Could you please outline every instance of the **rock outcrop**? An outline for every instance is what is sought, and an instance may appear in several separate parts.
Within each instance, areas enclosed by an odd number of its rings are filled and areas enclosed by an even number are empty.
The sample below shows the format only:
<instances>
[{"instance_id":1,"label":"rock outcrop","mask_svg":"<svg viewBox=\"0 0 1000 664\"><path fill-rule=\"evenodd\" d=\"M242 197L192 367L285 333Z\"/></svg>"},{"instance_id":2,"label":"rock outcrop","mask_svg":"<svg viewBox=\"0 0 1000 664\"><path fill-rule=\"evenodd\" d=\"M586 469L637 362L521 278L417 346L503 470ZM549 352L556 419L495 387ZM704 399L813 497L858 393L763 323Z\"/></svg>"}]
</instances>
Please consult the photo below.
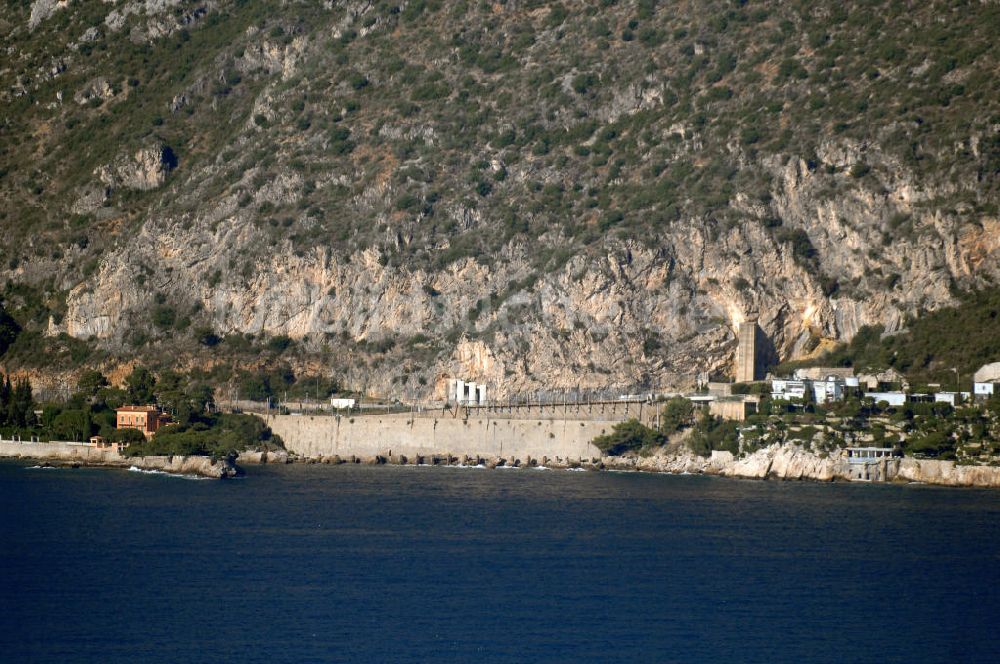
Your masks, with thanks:
<instances>
[{"instance_id":1,"label":"rock outcrop","mask_svg":"<svg viewBox=\"0 0 1000 664\"><path fill-rule=\"evenodd\" d=\"M237 459L240 464L249 465L276 464L283 464L288 463L289 459L288 451L280 450L272 450L268 451L244 451L239 453Z\"/></svg>"},{"instance_id":2,"label":"rock outcrop","mask_svg":"<svg viewBox=\"0 0 1000 664\"><path fill-rule=\"evenodd\" d=\"M108 187L115 188L121 187L132 190L145 191L156 189L164 183L169 172L177 166L177 159L171 147L161 143L153 143L140 148L132 152L123 153L111 163L98 168L95 173L100 182Z\"/></svg>"},{"instance_id":3,"label":"rock outcrop","mask_svg":"<svg viewBox=\"0 0 1000 664\"><path fill-rule=\"evenodd\" d=\"M68 0L33 0L28 24L29 30L33 30L40 24L51 16L57 11L63 9L70 4Z\"/></svg>"}]
</instances>

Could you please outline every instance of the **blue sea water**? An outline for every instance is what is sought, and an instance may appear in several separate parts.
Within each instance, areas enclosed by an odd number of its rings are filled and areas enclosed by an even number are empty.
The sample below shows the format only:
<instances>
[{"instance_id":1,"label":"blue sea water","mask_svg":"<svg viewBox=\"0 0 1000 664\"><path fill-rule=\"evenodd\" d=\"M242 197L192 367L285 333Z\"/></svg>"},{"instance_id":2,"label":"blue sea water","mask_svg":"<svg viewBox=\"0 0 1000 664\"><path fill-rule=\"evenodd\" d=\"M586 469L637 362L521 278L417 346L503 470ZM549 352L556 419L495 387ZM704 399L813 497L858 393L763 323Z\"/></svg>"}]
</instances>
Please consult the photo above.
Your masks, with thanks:
<instances>
[{"instance_id":1,"label":"blue sea water","mask_svg":"<svg viewBox=\"0 0 1000 664\"><path fill-rule=\"evenodd\" d=\"M925 487L740 481L691 476L525 470L493 471L455 468L272 466L250 468L247 478L222 482L96 469L33 469L5 462L0 465L0 656L3 662L407 662L411 661L572 662L829 662L856 661L907 662L996 661L1000 656L1000 492Z\"/></svg>"}]
</instances>

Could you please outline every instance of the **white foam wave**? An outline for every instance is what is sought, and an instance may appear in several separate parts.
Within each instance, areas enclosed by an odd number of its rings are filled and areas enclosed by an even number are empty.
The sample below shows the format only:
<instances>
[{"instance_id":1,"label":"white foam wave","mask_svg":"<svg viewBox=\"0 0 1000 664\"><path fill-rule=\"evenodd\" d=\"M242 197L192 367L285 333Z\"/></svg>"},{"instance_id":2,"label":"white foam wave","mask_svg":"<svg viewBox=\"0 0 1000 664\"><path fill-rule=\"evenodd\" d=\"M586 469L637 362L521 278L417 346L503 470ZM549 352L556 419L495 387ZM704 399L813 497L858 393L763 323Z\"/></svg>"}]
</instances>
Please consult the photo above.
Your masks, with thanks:
<instances>
[{"instance_id":1,"label":"white foam wave","mask_svg":"<svg viewBox=\"0 0 1000 664\"><path fill-rule=\"evenodd\" d=\"M34 466L30 466L26 468L28 469L65 469L70 467L63 466L39 465Z\"/></svg>"},{"instance_id":2,"label":"white foam wave","mask_svg":"<svg viewBox=\"0 0 1000 664\"><path fill-rule=\"evenodd\" d=\"M416 464L416 467L435 467L448 468L471 469L484 469L488 467L483 464L474 465L470 464L432 464L423 463L419 464ZM410 464L403 464L407 466Z\"/></svg>"},{"instance_id":3,"label":"white foam wave","mask_svg":"<svg viewBox=\"0 0 1000 664\"><path fill-rule=\"evenodd\" d=\"M180 474L167 472L158 470L143 469L133 465L128 468L128 472L135 472L143 474L160 475L184 479L196 480L211 479L195 475Z\"/></svg>"}]
</instances>

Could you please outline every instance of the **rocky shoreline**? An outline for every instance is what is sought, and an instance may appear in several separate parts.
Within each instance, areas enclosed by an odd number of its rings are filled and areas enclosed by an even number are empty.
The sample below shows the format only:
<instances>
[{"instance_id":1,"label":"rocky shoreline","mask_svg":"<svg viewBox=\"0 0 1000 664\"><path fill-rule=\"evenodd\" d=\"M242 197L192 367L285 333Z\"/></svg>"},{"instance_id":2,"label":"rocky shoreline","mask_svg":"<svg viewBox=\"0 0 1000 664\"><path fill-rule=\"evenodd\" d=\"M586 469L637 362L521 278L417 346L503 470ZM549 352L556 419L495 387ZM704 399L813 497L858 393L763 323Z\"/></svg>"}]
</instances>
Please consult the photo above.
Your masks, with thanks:
<instances>
[{"instance_id":1,"label":"rocky shoreline","mask_svg":"<svg viewBox=\"0 0 1000 664\"><path fill-rule=\"evenodd\" d=\"M786 443L764 448L738 459L728 452L713 452L710 457L698 456L686 449L673 454L642 457L607 457L601 460L606 468L654 472L702 474L745 479L769 479L792 480L915 483L956 487L1000 488L1000 466L959 465L952 461L899 457L871 460L866 463L852 463L841 450L825 455L817 454L796 444Z\"/></svg>"},{"instance_id":2,"label":"rocky shoreline","mask_svg":"<svg viewBox=\"0 0 1000 664\"><path fill-rule=\"evenodd\" d=\"M214 460L204 456L160 456L124 457L114 452L63 443L41 443L1 441L0 458L37 459L42 465L64 467L111 467L222 479L244 474L236 462L245 465L300 463L305 464L342 465L346 464L458 466L494 468L535 468L626 471L674 474L699 474L741 479L916 483L955 487L1000 488L1000 466L959 465L954 462L903 457L873 460L867 463L851 463L841 451L822 456L795 444L773 445L737 459L729 452L714 452L708 457L698 455L684 447L645 456L633 455L584 458L540 457L490 457L442 454L418 455L328 456L308 457L291 454L284 450L243 452L235 459Z\"/></svg>"},{"instance_id":3,"label":"rocky shoreline","mask_svg":"<svg viewBox=\"0 0 1000 664\"><path fill-rule=\"evenodd\" d=\"M99 467L129 469L133 468L144 471L194 476L216 479L233 478L243 473L231 458L214 460L206 456L149 456L125 457L111 450L101 450L81 444L8 441L0 441L0 458L37 460L42 466L61 467Z\"/></svg>"},{"instance_id":4,"label":"rocky shoreline","mask_svg":"<svg viewBox=\"0 0 1000 664\"><path fill-rule=\"evenodd\" d=\"M714 452L708 457L697 455L685 448L644 456L607 456L579 459L541 457L533 458L458 456L442 454L403 456L399 455L298 457L284 451L242 453L239 462L246 464L275 463L397 465L421 465L499 467L631 471L677 474L700 474L743 479L758 479L871 482L919 483L955 487L1000 488L1000 467L959 465L952 461L927 460L905 457L874 460L867 463L851 463L842 451L826 455L817 454L793 443L767 447L738 459L728 452Z\"/></svg>"}]
</instances>

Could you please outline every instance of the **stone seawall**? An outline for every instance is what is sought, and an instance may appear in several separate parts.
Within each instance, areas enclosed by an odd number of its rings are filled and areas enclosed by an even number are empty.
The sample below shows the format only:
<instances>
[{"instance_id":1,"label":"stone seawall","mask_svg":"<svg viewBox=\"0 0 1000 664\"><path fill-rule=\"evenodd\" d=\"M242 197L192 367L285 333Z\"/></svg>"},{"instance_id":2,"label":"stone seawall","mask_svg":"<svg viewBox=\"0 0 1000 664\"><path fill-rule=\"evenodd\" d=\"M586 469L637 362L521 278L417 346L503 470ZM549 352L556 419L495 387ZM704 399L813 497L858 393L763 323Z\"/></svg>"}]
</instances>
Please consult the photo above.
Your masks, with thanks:
<instances>
[{"instance_id":1,"label":"stone seawall","mask_svg":"<svg viewBox=\"0 0 1000 664\"><path fill-rule=\"evenodd\" d=\"M531 458L587 459L601 457L601 452L589 442L597 436L610 431L615 421L534 417L530 419L493 418L483 411L466 418L446 414L440 417L429 416L425 413L416 417L406 414L350 416L316 415L261 415L273 432L281 437L287 450L303 457L401 455L410 457L440 455L493 457L526 459Z\"/></svg>"},{"instance_id":2,"label":"stone seawall","mask_svg":"<svg viewBox=\"0 0 1000 664\"><path fill-rule=\"evenodd\" d=\"M230 460L213 461L210 457L200 456L154 456L124 457L111 450L100 450L88 445L63 442L38 442L0 441L0 458L28 458L65 465L75 465L124 468L136 467L142 470L152 470L176 474L193 475L212 478L228 478L238 474L239 470Z\"/></svg>"}]
</instances>

